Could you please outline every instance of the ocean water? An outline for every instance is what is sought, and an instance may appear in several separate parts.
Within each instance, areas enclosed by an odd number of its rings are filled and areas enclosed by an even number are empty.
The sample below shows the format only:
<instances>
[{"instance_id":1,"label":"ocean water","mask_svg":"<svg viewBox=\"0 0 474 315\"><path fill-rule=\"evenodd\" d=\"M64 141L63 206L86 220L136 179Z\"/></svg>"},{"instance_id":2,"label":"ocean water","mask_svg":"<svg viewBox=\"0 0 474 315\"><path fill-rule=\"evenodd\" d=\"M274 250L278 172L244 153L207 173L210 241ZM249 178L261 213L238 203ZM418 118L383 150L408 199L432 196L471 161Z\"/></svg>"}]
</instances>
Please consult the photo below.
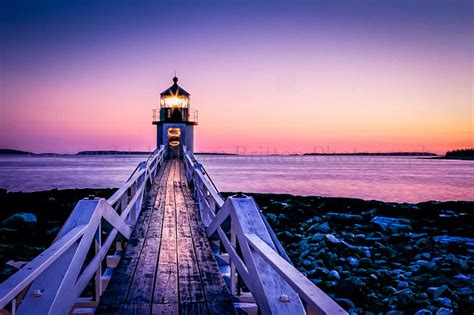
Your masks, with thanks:
<instances>
[{"instance_id":1,"label":"ocean water","mask_svg":"<svg viewBox=\"0 0 474 315\"><path fill-rule=\"evenodd\" d=\"M251 157L233 156L199 156L198 158L204 166L218 188L222 191L232 191L276 193L287 193L301 195L310 195L358 198L400 202L417 202L431 200L445 201L450 200L474 200L474 161L444 160L420 157L370 156L255 156Z\"/></svg>"},{"instance_id":2,"label":"ocean water","mask_svg":"<svg viewBox=\"0 0 474 315\"><path fill-rule=\"evenodd\" d=\"M415 202L431 200L474 200L474 161L444 160L415 157L360 156L218 156L198 155L197 159L203 164L217 186L222 191L234 191L272 193L287 193L301 195L315 195L341 197L349 197L401 202ZM0 155L0 187L13 191L34 191L58 188L99 188L118 187L126 181L139 162L146 160L147 156L124 156L118 155L45 157Z\"/></svg>"},{"instance_id":3,"label":"ocean water","mask_svg":"<svg viewBox=\"0 0 474 315\"><path fill-rule=\"evenodd\" d=\"M127 180L140 162L147 159L148 155L109 155L59 156L33 156L11 155L0 155L0 188L5 188L9 191L36 191L47 190L55 188L61 189L76 188L118 188Z\"/></svg>"}]
</instances>

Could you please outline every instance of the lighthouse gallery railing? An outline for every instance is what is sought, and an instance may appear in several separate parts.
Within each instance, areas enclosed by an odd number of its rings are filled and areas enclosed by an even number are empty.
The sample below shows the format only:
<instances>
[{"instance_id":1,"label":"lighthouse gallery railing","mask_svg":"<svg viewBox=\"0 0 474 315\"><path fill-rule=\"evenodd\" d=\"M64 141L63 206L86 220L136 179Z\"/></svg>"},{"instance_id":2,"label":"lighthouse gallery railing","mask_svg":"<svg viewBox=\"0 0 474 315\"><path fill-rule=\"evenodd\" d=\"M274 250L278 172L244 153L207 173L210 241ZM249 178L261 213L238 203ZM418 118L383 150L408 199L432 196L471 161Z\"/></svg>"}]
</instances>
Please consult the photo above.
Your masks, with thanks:
<instances>
[{"instance_id":1,"label":"lighthouse gallery railing","mask_svg":"<svg viewBox=\"0 0 474 315\"><path fill-rule=\"evenodd\" d=\"M9 307L11 314L67 314L76 306L83 306L92 307L97 306L99 298L104 290L120 257L120 249L113 255L107 256L118 234L128 239L140 213L146 187L150 187L154 179L158 169L163 164L165 148L163 147L152 153L148 160L140 163L125 184L116 191L109 199L95 198L80 200L62 228L54 243L47 249L0 285L0 310ZM88 298L80 298L81 294L92 280L94 285L93 292L94 297ZM105 230L104 221L106 221L108 233L105 238L102 231ZM105 258L107 262L106 267L103 271Z\"/></svg>"},{"instance_id":2,"label":"lighthouse gallery railing","mask_svg":"<svg viewBox=\"0 0 474 315\"><path fill-rule=\"evenodd\" d=\"M201 164L184 147L185 157L185 168L187 180L194 188L194 197L199 207L201 218L204 224L208 238L217 235L228 256L230 265L230 292L235 295L240 291L238 276L242 279L254 298L257 305L262 314L347 314L347 312L295 268L291 264L288 257L257 205L253 198L241 194L224 199ZM226 230L230 222L230 231Z\"/></svg>"}]
</instances>

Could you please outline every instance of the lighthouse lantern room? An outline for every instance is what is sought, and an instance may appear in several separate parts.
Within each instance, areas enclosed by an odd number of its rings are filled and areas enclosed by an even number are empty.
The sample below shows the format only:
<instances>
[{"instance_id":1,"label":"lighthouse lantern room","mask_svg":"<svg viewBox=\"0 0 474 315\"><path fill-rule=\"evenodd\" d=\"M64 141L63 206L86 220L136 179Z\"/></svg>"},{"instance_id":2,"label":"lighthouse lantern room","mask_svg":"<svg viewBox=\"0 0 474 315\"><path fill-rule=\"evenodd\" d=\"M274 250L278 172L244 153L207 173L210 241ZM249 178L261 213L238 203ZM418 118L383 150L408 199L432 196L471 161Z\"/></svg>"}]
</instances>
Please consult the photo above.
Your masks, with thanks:
<instances>
[{"instance_id":1,"label":"lighthouse lantern room","mask_svg":"<svg viewBox=\"0 0 474 315\"><path fill-rule=\"evenodd\" d=\"M157 147L164 145L167 151L168 158L176 158L182 155L182 149L184 145L189 151L193 152L194 125L197 125L197 110L190 109L190 94L177 84L178 79L175 75L173 79L173 85L160 94L160 109L153 109L153 124L157 126Z\"/></svg>"}]
</instances>

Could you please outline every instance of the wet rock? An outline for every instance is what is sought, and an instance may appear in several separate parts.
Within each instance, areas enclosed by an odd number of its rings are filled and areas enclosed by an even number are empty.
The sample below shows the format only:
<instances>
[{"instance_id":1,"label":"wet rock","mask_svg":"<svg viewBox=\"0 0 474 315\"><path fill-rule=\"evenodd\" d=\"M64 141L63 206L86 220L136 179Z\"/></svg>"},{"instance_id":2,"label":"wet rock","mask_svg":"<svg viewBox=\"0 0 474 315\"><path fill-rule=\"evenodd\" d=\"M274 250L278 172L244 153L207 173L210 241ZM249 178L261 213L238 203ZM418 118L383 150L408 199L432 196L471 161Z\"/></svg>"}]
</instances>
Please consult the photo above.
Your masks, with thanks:
<instances>
[{"instance_id":1,"label":"wet rock","mask_svg":"<svg viewBox=\"0 0 474 315\"><path fill-rule=\"evenodd\" d=\"M465 275L461 274L457 274L459 275L455 275L453 278L460 280L467 281L469 280L469 277Z\"/></svg>"},{"instance_id":2,"label":"wet rock","mask_svg":"<svg viewBox=\"0 0 474 315\"><path fill-rule=\"evenodd\" d=\"M317 233L315 234L311 237L312 242L313 241L318 242L322 241L325 237L325 235L320 233Z\"/></svg>"},{"instance_id":3,"label":"wet rock","mask_svg":"<svg viewBox=\"0 0 474 315\"><path fill-rule=\"evenodd\" d=\"M436 312L436 315L452 315L453 313L453 311L451 309L441 308Z\"/></svg>"},{"instance_id":4,"label":"wet rock","mask_svg":"<svg viewBox=\"0 0 474 315\"><path fill-rule=\"evenodd\" d=\"M382 229L386 230L397 231L410 231L412 230L409 219L394 218L377 216L370 221L373 223L379 225Z\"/></svg>"},{"instance_id":5,"label":"wet rock","mask_svg":"<svg viewBox=\"0 0 474 315\"><path fill-rule=\"evenodd\" d=\"M302 266L309 267L312 265L312 264L310 260L303 260L302 264L304 265Z\"/></svg>"},{"instance_id":6,"label":"wet rock","mask_svg":"<svg viewBox=\"0 0 474 315\"><path fill-rule=\"evenodd\" d=\"M421 267L428 267L432 265L431 263L425 260L417 260L415 263Z\"/></svg>"},{"instance_id":7,"label":"wet rock","mask_svg":"<svg viewBox=\"0 0 474 315\"><path fill-rule=\"evenodd\" d=\"M338 271L334 270L331 270L328 275L330 279L340 280L338 279L340 279L340 275L339 275Z\"/></svg>"},{"instance_id":8,"label":"wet rock","mask_svg":"<svg viewBox=\"0 0 474 315\"><path fill-rule=\"evenodd\" d=\"M401 290L408 288L409 286L408 282L404 281L398 281L397 286L398 289Z\"/></svg>"},{"instance_id":9,"label":"wet rock","mask_svg":"<svg viewBox=\"0 0 474 315\"><path fill-rule=\"evenodd\" d=\"M278 223L277 216L275 214L271 213L267 213L266 216L266 217L270 224L274 224Z\"/></svg>"},{"instance_id":10,"label":"wet rock","mask_svg":"<svg viewBox=\"0 0 474 315\"><path fill-rule=\"evenodd\" d=\"M428 294L429 294L431 298L435 299L439 297L447 290L449 290L448 286L447 285L443 285L439 287L429 287L428 290Z\"/></svg>"},{"instance_id":11,"label":"wet rock","mask_svg":"<svg viewBox=\"0 0 474 315\"><path fill-rule=\"evenodd\" d=\"M344 298L336 298L335 301L343 308L348 311L354 310L356 308L354 304L350 299Z\"/></svg>"},{"instance_id":12,"label":"wet rock","mask_svg":"<svg viewBox=\"0 0 474 315\"><path fill-rule=\"evenodd\" d=\"M358 215L342 213L327 212L326 215L328 217L332 220L344 222L348 221L351 222L359 222L363 220L362 216Z\"/></svg>"},{"instance_id":13,"label":"wet rock","mask_svg":"<svg viewBox=\"0 0 474 315\"><path fill-rule=\"evenodd\" d=\"M424 253L420 254L421 258L425 260L427 260L431 259L431 254L429 253Z\"/></svg>"},{"instance_id":14,"label":"wet rock","mask_svg":"<svg viewBox=\"0 0 474 315\"><path fill-rule=\"evenodd\" d=\"M368 211L362 212L361 215L366 217L370 217L370 218L374 217L378 210L379 209L374 208Z\"/></svg>"},{"instance_id":15,"label":"wet rock","mask_svg":"<svg viewBox=\"0 0 474 315\"><path fill-rule=\"evenodd\" d=\"M283 231L277 236L281 237L282 240L292 241L296 241L300 239L300 236L297 235L287 231Z\"/></svg>"},{"instance_id":16,"label":"wet rock","mask_svg":"<svg viewBox=\"0 0 474 315\"><path fill-rule=\"evenodd\" d=\"M445 297L441 297L434 300L434 304L438 305L442 307L452 308L452 303L451 299Z\"/></svg>"},{"instance_id":17,"label":"wet rock","mask_svg":"<svg viewBox=\"0 0 474 315\"><path fill-rule=\"evenodd\" d=\"M349 265L353 266L357 266L358 264L358 259L353 257L349 257L348 260Z\"/></svg>"},{"instance_id":18,"label":"wet rock","mask_svg":"<svg viewBox=\"0 0 474 315\"><path fill-rule=\"evenodd\" d=\"M330 228L328 223L326 222L325 222L321 224L313 224L308 230L308 232L320 232L325 233L330 232Z\"/></svg>"},{"instance_id":19,"label":"wet rock","mask_svg":"<svg viewBox=\"0 0 474 315\"><path fill-rule=\"evenodd\" d=\"M2 225L7 226L16 226L24 224L32 224L37 223L37 219L35 215L31 213L17 213L2 221Z\"/></svg>"},{"instance_id":20,"label":"wet rock","mask_svg":"<svg viewBox=\"0 0 474 315\"><path fill-rule=\"evenodd\" d=\"M415 303L415 299L413 293L410 289L407 288L397 292L397 298L399 306L403 308L404 309L406 309L411 305Z\"/></svg>"},{"instance_id":21,"label":"wet rock","mask_svg":"<svg viewBox=\"0 0 474 315\"><path fill-rule=\"evenodd\" d=\"M431 244L428 238L422 238L418 240L417 240L414 246L417 251L431 250Z\"/></svg>"},{"instance_id":22,"label":"wet rock","mask_svg":"<svg viewBox=\"0 0 474 315\"><path fill-rule=\"evenodd\" d=\"M341 240L339 238L332 234L326 234L325 236L330 243L335 243L333 244L341 243Z\"/></svg>"},{"instance_id":23,"label":"wet rock","mask_svg":"<svg viewBox=\"0 0 474 315\"><path fill-rule=\"evenodd\" d=\"M47 235L58 235L61 229L61 228L62 227L58 226L56 227L55 227L51 229L46 232Z\"/></svg>"}]
</instances>

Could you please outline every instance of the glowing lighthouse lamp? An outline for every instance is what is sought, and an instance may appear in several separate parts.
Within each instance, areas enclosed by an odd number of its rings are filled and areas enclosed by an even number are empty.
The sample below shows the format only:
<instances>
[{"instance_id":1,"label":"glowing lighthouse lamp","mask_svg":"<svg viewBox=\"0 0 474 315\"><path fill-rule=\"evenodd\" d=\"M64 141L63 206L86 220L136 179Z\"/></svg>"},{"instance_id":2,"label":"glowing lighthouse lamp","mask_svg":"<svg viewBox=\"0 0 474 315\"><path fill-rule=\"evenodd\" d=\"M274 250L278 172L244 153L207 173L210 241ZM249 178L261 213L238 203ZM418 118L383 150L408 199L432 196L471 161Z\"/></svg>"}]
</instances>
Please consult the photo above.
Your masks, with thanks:
<instances>
[{"instance_id":1,"label":"glowing lighthouse lamp","mask_svg":"<svg viewBox=\"0 0 474 315\"><path fill-rule=\"evenodd\" d=\"M173 85L160 94L160 109L153 109L153 124L157 126L157 147L164 145L167 150L167 156L170 158L178 158L182 156L182 151L183 145L193 153L193 144L194 126L197 125L197 110L190 109L190 94L177 84L178 79L175 75L173 79Z\"/></svg>"}]
</instances>

